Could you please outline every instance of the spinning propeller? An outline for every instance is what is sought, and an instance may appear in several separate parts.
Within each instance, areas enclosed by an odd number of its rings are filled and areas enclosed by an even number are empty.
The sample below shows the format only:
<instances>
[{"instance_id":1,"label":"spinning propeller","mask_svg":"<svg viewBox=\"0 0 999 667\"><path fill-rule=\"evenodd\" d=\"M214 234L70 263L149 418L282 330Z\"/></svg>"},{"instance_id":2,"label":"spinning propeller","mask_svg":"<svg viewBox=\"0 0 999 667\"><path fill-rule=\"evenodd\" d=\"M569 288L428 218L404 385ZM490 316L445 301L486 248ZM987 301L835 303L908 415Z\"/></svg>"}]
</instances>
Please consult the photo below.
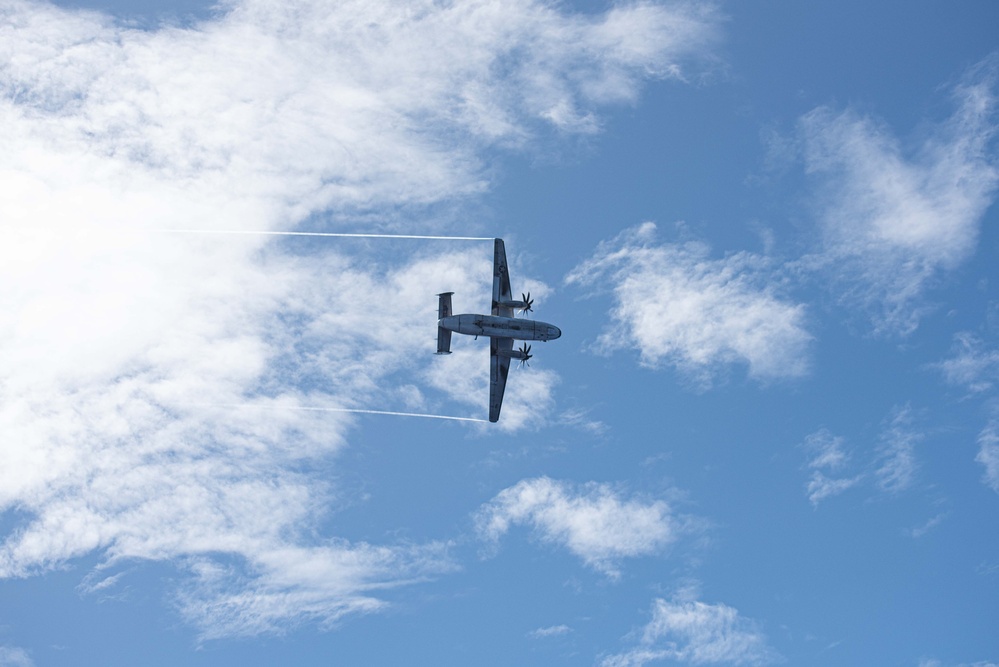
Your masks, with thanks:
<instances>
[{"instance_id":1,"label":"spinning propeller","mask_svg":"<svg viewBox=\"0 0 999 667\"><path fill-rule=\"evenodd\" d=\"M530 292L524 294L522 292L522 298L523 306L521 312L526 315L527 313L532 311L533 300L530 297Z\"/></svg>"},{"instance_id":2,"label":"spinning propeller","mask_svg":"<svg viewBox=\"0 0 999 667\"><path fill-rule=\"evenodd\" d=\"M530 365L528 361L533 355L530 354L531 346L525 342L519 351L522 355L520 358L520 363L522 367L526 364L529 368Z\"/></svg>"}]
</instances>

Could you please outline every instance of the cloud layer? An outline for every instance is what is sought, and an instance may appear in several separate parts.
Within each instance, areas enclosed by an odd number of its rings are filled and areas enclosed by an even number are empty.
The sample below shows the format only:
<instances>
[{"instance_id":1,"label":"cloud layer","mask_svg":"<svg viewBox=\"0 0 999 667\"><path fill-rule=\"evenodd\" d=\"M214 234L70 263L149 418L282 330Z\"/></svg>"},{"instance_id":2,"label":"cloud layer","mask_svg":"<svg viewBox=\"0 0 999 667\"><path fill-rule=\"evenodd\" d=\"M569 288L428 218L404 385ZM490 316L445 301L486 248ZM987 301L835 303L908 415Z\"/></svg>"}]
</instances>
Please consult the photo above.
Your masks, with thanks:
<instances>
[{"instance_id":1,"label":"cloud layer","mask_svg":"<svg viewBox=\"0 0 999 667\"><path fill-rule=\"evenodd\" d=\"M649 76L680 76L682 63L714 39L709 10L681 4L669 9L642 2L594 16L565 14L543 2L521 0L501 4L487 0L450 5L418 0L341 2L333 12L327 3L306 0L284 3L256 0L228 3L221 18L188 29L168 28L147 32L119 27L100 14L67 12L48 5L8 0L0 40L0 90L4 91L3 120L14 143L11 160L21 180L41 194L54 181L112 177L125 194L148 184L121 171L139 166L162 189L180 188L201 198L252 199L234 219L254 227L278 221L286 225L319 210L351 211L440 202L479 192L487 185L478 150L490 146L518 146L547 125L566 131L595 130L594 104L633 100L641 80Z\"/></svg>"},{"instance_id":2,"label":"cloud layer","mask_svg":"<svg viewBox=\"0 0 999 667\"><path fill-rule=\"evenodd\" d=\"M485 149L525 149L544 131L589 132L598 128L597 105L634 100L645 77L677 77L713 38L713 18L707 9L638 3L594 15L569 14L542 2L340 2L229 2L215 18L195 25L145 31L122 26L105 16L19 0L0 2L0 123L5 149L0 157L0 216L7 236L0 252L0 280L19 287L0 294L5 316L0 334L0 430L5 438L0 466L0 511L17 510L19 523L0 546L0 576L27 576L95 551L109 564L147 558L175 563L190 575L177 593L183 613L208 637L276 630L295 622L381 608L379 591L452 568L445 543L378 546L314 534L336 493L316 470L346 446L350 417L294 409L314 405L434 410L459 394L421 360L433 344L434 292L462 285L470 294L488 293L488 253L446 246L391 260L361 246L318 249L307 242L163 234L162 229L276 230L302 223L400 226L407 217L432 230L448 227L447 210L488 187ZM514 382L504 412L510 428L535 422ZM531 390L543 397L557 378L539 373Z\"/></svg>"}]
</instances>

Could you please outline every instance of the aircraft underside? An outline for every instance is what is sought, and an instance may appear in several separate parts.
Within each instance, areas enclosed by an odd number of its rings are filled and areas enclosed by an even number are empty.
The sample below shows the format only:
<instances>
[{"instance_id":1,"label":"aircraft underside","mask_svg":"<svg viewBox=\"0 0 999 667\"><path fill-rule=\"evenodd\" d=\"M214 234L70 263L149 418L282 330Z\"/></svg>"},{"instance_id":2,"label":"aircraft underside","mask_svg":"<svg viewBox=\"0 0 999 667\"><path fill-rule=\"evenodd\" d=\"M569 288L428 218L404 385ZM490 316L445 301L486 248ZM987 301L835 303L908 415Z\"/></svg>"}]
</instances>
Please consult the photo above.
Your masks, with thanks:
<instances>
[{"instance_id":1,"label":"aircraft underside","mask_svg":"<svg viewBox=\"0 0 999 667\"><path fill-rule=\"evenodd\" d=\"M449 331L468 335L507 338L532 341L545 341L557 338L561 335L561 331L556 327L544 322L519 318L480 315L476 314L462 314L443 318L439 322L439 326Z\"/></svg>"},{"instance_id":2,"label":"aircraft underside","mask_svg":"<svg viewBox=\"0 0 999 667\"><path fill-rule=\"evenodd\" d=\"M492 314L452 314L451 292L439 293L437 354L450 355L451 333L458 333L477 337L481 336L490 338L490 374L489 421L498 422L511 360L516 359L525 363L531 358L531 346L526 343L519 349L514 349L513 340L534 341L546 341L558 338L562 335L558 327L544 322L514 317L515 311L530 312L533 301L528 291L520 300L513 299L503 239L496 238L494 244L494 267L492 303Z\"/></svg>"}]
</instances>

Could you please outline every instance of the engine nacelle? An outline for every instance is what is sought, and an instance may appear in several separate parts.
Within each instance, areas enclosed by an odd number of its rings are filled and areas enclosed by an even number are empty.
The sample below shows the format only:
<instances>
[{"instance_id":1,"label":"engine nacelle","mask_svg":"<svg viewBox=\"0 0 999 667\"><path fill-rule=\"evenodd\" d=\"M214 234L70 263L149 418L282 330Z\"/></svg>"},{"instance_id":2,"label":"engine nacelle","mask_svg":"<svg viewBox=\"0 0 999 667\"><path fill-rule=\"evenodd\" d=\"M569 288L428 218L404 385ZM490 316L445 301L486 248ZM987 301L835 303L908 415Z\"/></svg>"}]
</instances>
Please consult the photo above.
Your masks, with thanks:
<instances>
[{"instance_id":1,"label":"engine nacelle","mask_svg":"<svg viewBox=\"0 0 999 667\"><path fill-rule=\"evenodd\" d=\"M533 356L522 349L513 349L509 350L499 350L497 354L514 359L523 360L528 360Z\"/></svg>"}]
</instances>

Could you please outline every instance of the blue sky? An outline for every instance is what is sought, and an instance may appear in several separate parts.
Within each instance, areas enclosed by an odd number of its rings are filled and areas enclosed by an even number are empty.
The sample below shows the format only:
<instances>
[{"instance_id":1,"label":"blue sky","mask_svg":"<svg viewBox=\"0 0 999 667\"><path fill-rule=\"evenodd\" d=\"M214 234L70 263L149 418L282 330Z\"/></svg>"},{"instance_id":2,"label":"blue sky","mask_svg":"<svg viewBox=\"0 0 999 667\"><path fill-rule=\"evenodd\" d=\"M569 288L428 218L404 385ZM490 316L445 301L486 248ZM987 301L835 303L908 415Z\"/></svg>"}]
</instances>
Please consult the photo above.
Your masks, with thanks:
<instances>
[{"instance_id":1,"label":"blue sky","mask_svg":"<svg viewBox=\"0 0 999 667\"><path fill-rule=\"evenodd\" d=\"M687 3L344 1L38 3L13 0L0 4L0 191L2 310L0 341L0 665L260 664L881 665L943 667L999 665L999 235L996 224L999 10L992 2ZM560 325L562 339L535 347L530 369L512 370L501 422L493 424L306 409L380 410L485 419L488 346L456 336L451 357L435 357L436 292L452 291L457 312L489 307L490 242L165 233L174 229L251 232L315 231L505 238L515 292L532 291L537 318Z\"/></svg>"}]
</instances>

